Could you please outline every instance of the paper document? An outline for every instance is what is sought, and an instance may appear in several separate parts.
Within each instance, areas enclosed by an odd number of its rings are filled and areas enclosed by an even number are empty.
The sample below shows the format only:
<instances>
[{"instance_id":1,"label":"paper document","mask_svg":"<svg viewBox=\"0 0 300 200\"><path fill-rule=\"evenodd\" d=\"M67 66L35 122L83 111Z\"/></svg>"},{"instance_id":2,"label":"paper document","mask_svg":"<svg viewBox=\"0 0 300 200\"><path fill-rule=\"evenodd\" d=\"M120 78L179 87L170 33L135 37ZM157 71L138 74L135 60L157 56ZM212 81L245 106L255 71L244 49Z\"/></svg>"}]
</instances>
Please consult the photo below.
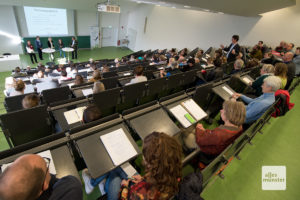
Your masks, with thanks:
<instances>
[{"instance_id":1,"label":"paper document","mask_svg":"<svg viewBox=\"0 0 300 200\"><path fill-rule=\"evenodd\" d=\"M122 128L119 129L101 136L100 137L100 138L104 145L113 162L115 166L117 166L129 160L133 157L137 155L137 153Z\"/></svg>"},{"instance_id":2,"label":"paper document","mask_svg":"<svg viewBox=\"0 0 300 200\"><path fill-rule=\"evenodd\" d=\"M188 99L190 100L187 100L183 102L182 103L183 107L197 120L195 121L198 121L202 119L208 115L202 110L202 108L192 99Z\"/></svg>"},{"instance_id":3,"label":"paper document","mask_svg":"<svg viewBox=\"0 0 300 200\"><path fill-rule=\"evenodd\" d=\"M170 111L176 118L181 124L182 126L186 128L190 126L191 124L191 122L184 116L189 113L180 105L178 105L170 109Z\"/></svg>"},{"instance_id":4,"label":"paper document","mask_svg":"<svg viewBox=\"0 0 300 200\"><path fill-rule=\"evenodd\" d=\"M207 59L203 58L201 59L206 62L207 62Z\"/></svg>"},{"instance_id":5,"label":"paper document","mask_svg":"<svg viewBox=\"0 0 300 200\"><path fill-rule=\"evenodd\" d=\"M86 106L82 106L84 107L79 107L75 109L65 112L64 111L65 120L66 118L68 125L73 124L81 121L83 117L83 113L86 108Z\"/></svg>"},{"instance_id":6,"label":"paper document","mask_svg":"<svg viewBox=\"0 0 300 200\"><path fill-rule=\"evenodd\" d=\"M241 78L248 84L252 82L249 78L245 77Z\"/></svg>"},{"instance_id":7,"label":"paper document","mask_svg":"<svg viewBox=\"0 0 300 200\"><path fill-rule=\"evenodd\" d=\"M221 87L231 96L234 94L230 89L225 86Z\"/></svg>"},{"instance_id":8,"label":"paper document","mask_svg":"<svg viewBox=\"0 0 300 200\"><path fill-rule=\"evenodd\" d=\"M130 178L134 175L138 173L137 172L135 168L128 162L127 162L122 165L121 166L122 170L127 174L128 178Z\"/></svg>"},{"instance_id":9,"label":"paper document","mask_svg":"<svg viewBox=\"0 0 300 200\"><path fill-rule=\"evenodd\" d=\"M55 175L56 173L56 171L53 159L51 153L51 151L49 150L36 154L38 155L42 156L40 157L50 158L49 173L50 171L50 173ZM4 170L12 164L13 163L6 163L8 164L3 164L1 167L1 171L4 172Z\"/></svg>"},{"instance_id":10,"label":"paper document","mask_svg":"<svg viewBox=\"0 0 300 200\"><path fill-rule=\"evenodd\" d=\"M67 84L70 88L76 83L70 83L68 84Z\"/></svg>"},{"instance_id":11,"label":"paper document","mask_svg":"<svg viewBox=\"0 0 300 200\"><path fill-rule=\"evenodd\" d=\"M131 75L131 73L125 73L122 75L127 76Z\"/></svg>"},{"instance_id":12,"label":"paper document","mask_svg":"<svg viewBox=\"0 0 300 200\"><path fill-rule=\"evenodd\" d=\"M89 96L87 95L93 94L93 89L91 88L87 88L89 89L83 89L82 92L84 96Z\"/></svg>"}]
</instances>

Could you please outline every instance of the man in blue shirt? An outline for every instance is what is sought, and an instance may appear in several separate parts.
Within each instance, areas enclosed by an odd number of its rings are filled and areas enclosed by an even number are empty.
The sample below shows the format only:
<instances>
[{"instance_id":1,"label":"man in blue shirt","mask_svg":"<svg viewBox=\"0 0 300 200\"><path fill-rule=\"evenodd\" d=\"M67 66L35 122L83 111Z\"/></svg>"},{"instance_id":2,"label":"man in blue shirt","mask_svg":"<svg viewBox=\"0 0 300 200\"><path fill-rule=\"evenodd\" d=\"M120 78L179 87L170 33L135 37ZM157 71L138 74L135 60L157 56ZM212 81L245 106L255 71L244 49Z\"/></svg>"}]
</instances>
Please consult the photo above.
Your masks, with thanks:
<instances>
[{"instance_id":1,"label":"man in blue shirt","mask_svg":"<svg viewBox=\"0 0 300 200\"><path fill-rule=\"evenodd\" d=\"M41 43L40 38L41 37L37 36L35 41L35 45L39 55L40 60L43 60L42 51L42 41Z\"/></svg>"},{"instance_id":2,"label":"man in blue shirt","mask_svg":"<svg viewBox=\"0 0 300 200\"><path fill-rule=\"evenodd\" d=\"M274 93L280 88L281 84L281 79L275 76L270 76L266 78L265 78L262 86L262 90L263 94L257 98L253 99L241 94L237 94L237 93L233 95L233 98L236 99L240 97L244 102L248 104L246 108L246 119L245 124L250 124L261 117L264 113L275 101L275 97Z\"/></svg>"}]
</instances>

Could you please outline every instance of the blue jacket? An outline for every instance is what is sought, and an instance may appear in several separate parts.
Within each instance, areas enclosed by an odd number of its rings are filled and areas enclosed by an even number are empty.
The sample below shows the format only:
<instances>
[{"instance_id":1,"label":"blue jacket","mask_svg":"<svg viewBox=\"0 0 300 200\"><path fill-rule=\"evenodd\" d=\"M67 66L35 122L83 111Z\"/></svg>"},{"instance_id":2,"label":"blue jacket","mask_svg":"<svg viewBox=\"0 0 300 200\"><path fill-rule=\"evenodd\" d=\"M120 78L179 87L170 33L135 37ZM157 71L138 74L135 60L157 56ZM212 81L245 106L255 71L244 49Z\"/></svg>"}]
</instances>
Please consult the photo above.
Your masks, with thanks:
<instances>
[{"instance_id":1,"label":"blue jacket","mask_svg":"<svg viewBox=\"0 0 300 200\"><path fill-rule=\"evenodd\" d=\"M35 45L37 49L43 48L41 47L43 46L41 41L39 41L35 40Z\"/></svg>"},{"instance_id":2,"label":"blue jacket","mask_svg":"<svg viewBox=\"0 0 300 200\"><path fill-rule=\"evenodd\" d=\"M253 99L242 95L241 98L244 102L248 104L246 108L246 119L245 123L248 124L253 122L261 117L264 113L275 101L275 97L274 93L265 93L263 94L257 98Z\"/></svg>"}]
</instances>

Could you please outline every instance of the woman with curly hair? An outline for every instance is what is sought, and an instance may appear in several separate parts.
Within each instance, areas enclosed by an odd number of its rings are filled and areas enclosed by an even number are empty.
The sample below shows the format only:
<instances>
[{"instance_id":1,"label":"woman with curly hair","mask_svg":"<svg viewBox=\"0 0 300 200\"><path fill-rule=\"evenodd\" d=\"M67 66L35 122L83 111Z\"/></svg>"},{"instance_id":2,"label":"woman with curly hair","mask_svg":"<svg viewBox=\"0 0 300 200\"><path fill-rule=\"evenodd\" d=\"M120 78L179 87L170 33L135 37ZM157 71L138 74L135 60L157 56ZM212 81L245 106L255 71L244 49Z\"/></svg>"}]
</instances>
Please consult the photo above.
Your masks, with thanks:
<instances>
[{"instance_id":1,"label":"woman with curly hair","mask_svg":"<svg viewBox=\"0 0 300 200\"><path fill-rule=\"evenodd\" d=\"M166 133L153 132L144 139L143 151L143 155L145 168L145 176L143 177L136 175L132 185L130 184L131 180L122 180L122 189L120 195L120 199L125 200L163 200L168 199L178 193L179 187L179 180L181 177L181 172L182 168L181 163L181 147L175 139L165 134Z\"/></svg>"},{"instance_id":2,"label":"woman with curly hair","mask_svg":"<svg viewBox=\"0 0 300 200\"><path fill-rule=\"evenodd\" d=\"M153 132L144 139L143 151L143 155L145 170L145 174L143 177L137 174L129 179L121 168L117 168L106 175L93 180L87 170L84 170L82 174L85 184L86 193L90 194L95 186L96 186L106 178L104 189L107 194L107 200L115 200L119 199L124 200L166 200L178 193L179 189L179 180L181 176L182 167L181 163L182 153L181 147L177 141L173 138L164 133L157 132Z\"/></svg>"}]
</instances>

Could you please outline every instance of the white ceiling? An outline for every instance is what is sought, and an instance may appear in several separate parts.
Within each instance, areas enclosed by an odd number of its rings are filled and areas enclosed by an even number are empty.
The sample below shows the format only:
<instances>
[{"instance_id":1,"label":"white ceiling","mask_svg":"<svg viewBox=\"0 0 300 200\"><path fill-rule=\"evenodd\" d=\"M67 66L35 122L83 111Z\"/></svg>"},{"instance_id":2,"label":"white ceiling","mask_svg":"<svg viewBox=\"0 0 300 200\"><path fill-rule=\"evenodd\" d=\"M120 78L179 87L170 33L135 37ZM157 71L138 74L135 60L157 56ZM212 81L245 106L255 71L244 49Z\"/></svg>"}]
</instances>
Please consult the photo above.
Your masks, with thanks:
<instances>
[{"instance_id":1,"label":"white ceiling","mask_svg":"<svg viewBox=\"0 0 300 200\"><path fill-rule=\"evenodd\" d=\"M120 4L125 4L131 2L138 2L156 4L162 6L190 9L214 12L219 12L236 15L243 16L256 16L263 13L287 7L291 6L296 5L296 0L114 0L115 3ZM0 0L0 5L7 5L28 6L51 7L64 8L80 10L95 10L97 3L100 3L106 0ZM190 6L190 8L186 8L183 6Z\"/></svg>"}]
</instances>

